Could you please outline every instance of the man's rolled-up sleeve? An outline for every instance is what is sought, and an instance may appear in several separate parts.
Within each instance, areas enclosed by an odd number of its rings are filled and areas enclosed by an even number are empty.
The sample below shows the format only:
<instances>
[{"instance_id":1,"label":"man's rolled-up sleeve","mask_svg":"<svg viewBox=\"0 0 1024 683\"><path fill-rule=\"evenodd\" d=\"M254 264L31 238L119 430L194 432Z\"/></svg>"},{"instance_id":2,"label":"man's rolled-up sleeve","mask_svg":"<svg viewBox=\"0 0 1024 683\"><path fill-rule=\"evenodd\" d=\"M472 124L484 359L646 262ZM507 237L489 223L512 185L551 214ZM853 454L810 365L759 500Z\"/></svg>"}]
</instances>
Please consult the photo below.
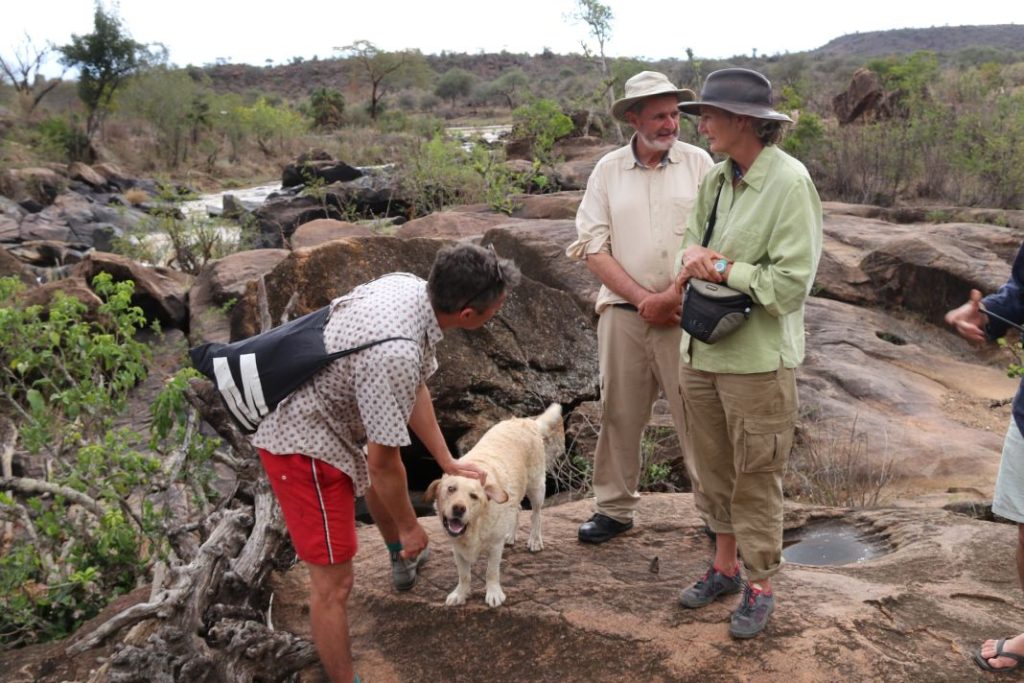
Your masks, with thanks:
<instances>
[{"instance_id":1,"label":"man's rolled-up sleeve","mask_svg":"<svg viewBox=\"0 0 1024 683\"><path fill-rule=\"evenodd\" d=\"M565 253L570 259L585 260L587 255L595 253L611 253L609 205L607 191L598 167L591 175L588 181L586 190L576 215L577 240L567 247Z\"/></svg>"}]
</instances>

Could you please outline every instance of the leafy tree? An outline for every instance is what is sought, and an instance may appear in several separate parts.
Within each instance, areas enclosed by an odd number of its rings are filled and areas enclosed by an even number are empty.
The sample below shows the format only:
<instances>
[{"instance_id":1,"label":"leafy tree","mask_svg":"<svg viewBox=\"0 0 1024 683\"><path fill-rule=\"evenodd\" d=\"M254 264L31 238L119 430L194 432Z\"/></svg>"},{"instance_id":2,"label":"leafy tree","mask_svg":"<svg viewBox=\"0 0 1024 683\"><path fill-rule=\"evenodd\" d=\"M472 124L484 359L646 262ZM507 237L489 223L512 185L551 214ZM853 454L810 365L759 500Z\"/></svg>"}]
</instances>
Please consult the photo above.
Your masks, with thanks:
<instances>
[{"instance_id":1,"label":"leafy tree","mask_svg":"<svg viewBox=\"0 0 1024 683\"><path fill-rule=\"evenodd\" d=\"M136 78L119 93L117 100L119 110L147 121L152 125L157 137L157 147L156 152L169 167L174 168L188 160L191 147L196 146L201 131L209 127L210 115L205 89L184 71L159 68L148 71Z\"/></svg>"},{"instance_id":2,"label":"leafy tree","mask_svg":"<svg viewBox=\"0 0 1024 683\"><path fill-rule=\"evenodd\" d=\"M524 71L519 66L506 71L500 76L489 84L490 91L504 100L510 110L513 110L517 105L517 99L519 95L528 92L529 80Z\"/></svg>"},{"instance_id":3,"label":"leafy tree","mask_svg":"<svg viewBox=\"0 0 1024 683\"><path fill-rule=\"evenodd\" d=\"M420 52L416 50L393 52L382 51L371 42L366 40L358 40L351 44L337 49L353 60L357 66L357 71L370 87L369 111L371 119L376 120L382 108L382 100L393 88L403 85L424 83L430 72Z\"/></svg>"},{"instance_id":4,"label":"leafy tree","mask_svg":"<svg viewBox=\"0 0 1024 683\"><path fill-rule=\"evenodd\" d=\"M467 97L472 91L475 79L471 73L459 67L454 67L445 72L439 80L435 88L434 93L437 97L449 100L453 107L457 97Z\"/></svg>"},{"instance_id":5,"label":"leafy tree","mask_svg":"<svg viewBox=\"0 0 1024 683\"><path fill-rule=\"evenodd\" d=\"M342 118L345 106L345 99L341 92L327 87L319 87L311 92L308 108L309 114L313 121L314 126L318 128L336 128L342 124Z\"/></svg>"},{"instance_id":6,"label":"leafy tree","mask_svg":"<svg viewBox=\"0 0 1024 683\"><path fill-rule=\"evenodd\" d=\"M79 69L79 95L87 109L86 136L92 140L109 110L115 94L128 78L148 63L149 55L144 45L133 40L123 27L119 18L112 11L108 13L97 1L94 16L94 31L85 35L72 34L72 42L58 49L63 54L59 62L66 67Z\"/></svg>"},{"instance_id":7,"label":"leafy tree","mask_svg":"<svg viewBox=\"0 0 1024 683\"><path fill-rule=\"evenodd\" d=\"M37 49L26 32L24 44L15 48L13 56L5 58L0 55L0 83L5 78L10 81L18 94L24 113L29 114L36 108L42 99L61 83L61 77L45 79L40 72L52 49L51 45Z\"/></svg>"},{"instance_id":8,"label":"leafy tree","mask_svg":"<svg viewBox=\"0 0 1024 683\"><path fill-rule=\"evenodd\" d=\"M603 81L603 96L610 111L615 98L613 88L614 82L605 53L605 44L610 40L613 15L611 8L596 0L576 0L576 11L570 16L573 20L584 23L588 26L590 34L597 42L598 47L597 58ZM624 137L618 122L614 120L613 125L617 141L621 143ZM586 56L592 56L591 50L585 40L580 42Z\"/></svg>"}]
</instances>

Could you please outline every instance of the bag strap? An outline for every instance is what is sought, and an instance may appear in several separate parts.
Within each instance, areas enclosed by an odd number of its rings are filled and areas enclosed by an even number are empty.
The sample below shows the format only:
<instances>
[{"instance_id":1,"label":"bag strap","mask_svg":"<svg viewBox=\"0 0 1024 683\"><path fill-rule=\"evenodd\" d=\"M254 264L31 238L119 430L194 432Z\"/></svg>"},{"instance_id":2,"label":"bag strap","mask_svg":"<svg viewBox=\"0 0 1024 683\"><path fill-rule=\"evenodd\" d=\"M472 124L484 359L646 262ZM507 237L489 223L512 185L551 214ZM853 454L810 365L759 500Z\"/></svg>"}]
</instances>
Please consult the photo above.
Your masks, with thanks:
<instances>
[{"instance_id":1,"label":"bag strap","mask_svg":"<svg viewBox=\"0 0 1024 683\"><path fill-rule=\"evenodd\" d=\"M725 180L722 176L716 195L712 210L709 216L702 243L703 247L707 248L716 222L717 212L717 207Z\"/></svg>"},{"instance_id":2,"label":"bag strap","mask_svg":"<svg viewBox=\"0 0 1024 683\"><path fill-rule=\"evenodd\" d=\"M340 350L327 355L330 361L339 359L346 356L385 342L397 340L404 340L416 343L416 340L408 337L398 336L394 336L365 343L356 347Z\"/></svg>"}]
</instances>

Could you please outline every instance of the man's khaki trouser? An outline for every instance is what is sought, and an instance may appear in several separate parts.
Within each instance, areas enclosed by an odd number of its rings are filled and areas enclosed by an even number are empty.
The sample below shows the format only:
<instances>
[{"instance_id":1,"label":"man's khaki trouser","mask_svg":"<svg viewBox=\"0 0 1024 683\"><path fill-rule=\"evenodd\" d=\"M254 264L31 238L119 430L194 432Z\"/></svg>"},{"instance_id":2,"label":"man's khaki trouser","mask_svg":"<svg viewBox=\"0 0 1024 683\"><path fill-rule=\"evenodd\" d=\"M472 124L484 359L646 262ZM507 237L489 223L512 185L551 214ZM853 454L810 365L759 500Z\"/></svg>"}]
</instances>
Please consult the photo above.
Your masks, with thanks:
<instances>
[{"instance_id":1,"label":"man's khaki trouser","mask_svg":"<svg viewBox=\"0 0 1024 683\"><path fill-rule=\"evenodd\" d=\"M698 510L704 517L706 507L692 456L684 448L681 436L684 424L683 407L678 384L680 330L677 326L663 327L649 326L635 311L610 306L602 312L598 324L598 339L602 413L602 421L594 458L593 482L597 511L621 522L631 521L639 498L637 491L641 469L641 438L660 390L666 398L680 441L687 473L693 485L694 499Z\"/></svg>"},{"instance_id":2,"label":"man's khaki trouser","mask_svg":"<svg viewBox=\"0 0 1024 683\"><path fill-rule=\"evenodd\" d=\"M781 368L773 372L750 374L701 373L681 363L680 379L686 418L684 436L687 452L695 454L695 462L709 507L708 526L717 533L734 534L749 580L759 580L776 574L782 565L783 509L782 476L793 442L797 410L797 395L794 369Z\"/></svg>"}]
</instances>

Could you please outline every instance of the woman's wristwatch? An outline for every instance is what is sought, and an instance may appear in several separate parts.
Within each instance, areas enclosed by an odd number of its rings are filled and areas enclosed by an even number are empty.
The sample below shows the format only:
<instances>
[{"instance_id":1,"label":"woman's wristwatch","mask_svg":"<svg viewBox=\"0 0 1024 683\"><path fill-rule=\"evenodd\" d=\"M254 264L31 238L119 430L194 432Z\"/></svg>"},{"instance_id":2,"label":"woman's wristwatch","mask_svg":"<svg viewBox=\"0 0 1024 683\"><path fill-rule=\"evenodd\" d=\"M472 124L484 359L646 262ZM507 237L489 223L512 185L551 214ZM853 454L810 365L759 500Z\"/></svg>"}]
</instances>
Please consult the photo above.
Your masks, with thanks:
<instances>
[{"instance_id":1,"label":"woman's wristwatch","mask_svg":"<svg viewBox=\"0 0 1024 683\"><path fill-rule=\"evenodd\" d=\"M724 274L729 264L728 260L724 258L719 258L714 263L714 270L720 274Z\"/></svg>"}]
</instances>

